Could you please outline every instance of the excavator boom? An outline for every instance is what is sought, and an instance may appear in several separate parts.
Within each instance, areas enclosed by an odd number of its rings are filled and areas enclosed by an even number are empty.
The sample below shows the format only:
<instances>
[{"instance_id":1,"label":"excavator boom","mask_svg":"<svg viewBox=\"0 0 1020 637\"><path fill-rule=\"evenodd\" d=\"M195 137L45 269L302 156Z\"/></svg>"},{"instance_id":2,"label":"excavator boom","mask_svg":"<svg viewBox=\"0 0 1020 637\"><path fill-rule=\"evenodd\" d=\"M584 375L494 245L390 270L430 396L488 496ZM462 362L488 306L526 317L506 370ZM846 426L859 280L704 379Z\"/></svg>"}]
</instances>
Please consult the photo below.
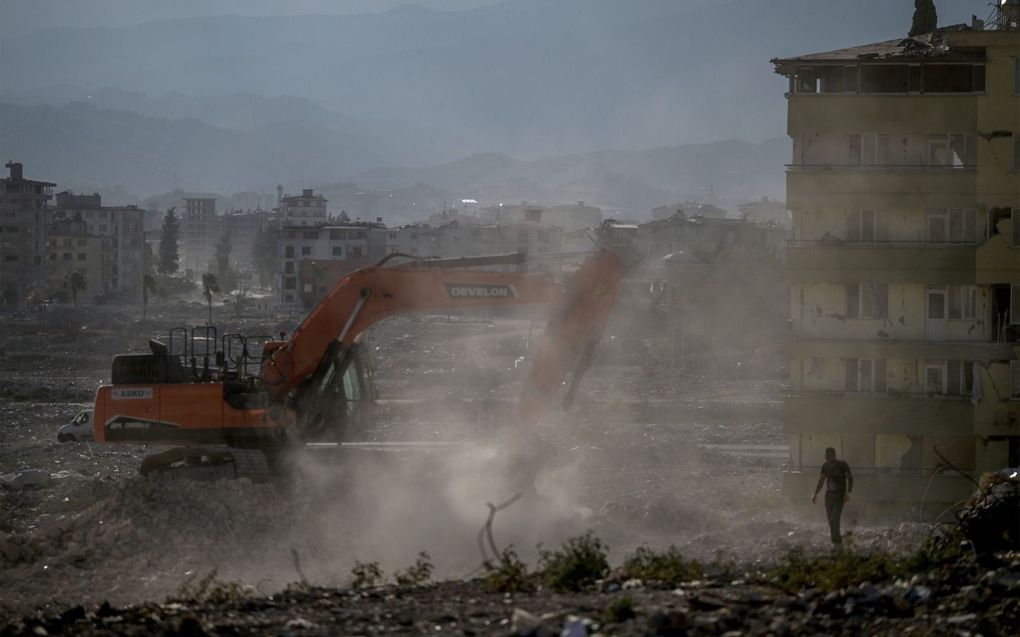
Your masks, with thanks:
<instances>
[{"instance_id":1,"label":"excavator boom","mask_svg":"<svg viewBox=\"0 0 1020 637\"><path fill-rule=\"evenodd\" d=\"M553 306L544 336L537 347L516 412L516 424L525 428L537 422L554 394L574 369L571 397L602 331L618 289L619 267L614 253L600 250L570 274L498 272L447 266L449 261L416 260L395 267L382 263L354 272L338 282L286 341L268 341L263 348L260 372L252 377L226 366L210 369L208 351L199 366L193 345L191 357L177 355L155 341L152 354L120 356L114 359L113 384L97 390L93 433L97 441L224 445L209 451L175 451L148 464L152 467L226 458L236 466L256 461L231 449L280 449L296 441L339 440L353 415L351 390L358 338L371 324L403 312L544 304ZM490 265L507 262L507 258L481 257L456 260L455 265ZM217 360L229 358L215 351Z\"/></svg>"}]
</instances>

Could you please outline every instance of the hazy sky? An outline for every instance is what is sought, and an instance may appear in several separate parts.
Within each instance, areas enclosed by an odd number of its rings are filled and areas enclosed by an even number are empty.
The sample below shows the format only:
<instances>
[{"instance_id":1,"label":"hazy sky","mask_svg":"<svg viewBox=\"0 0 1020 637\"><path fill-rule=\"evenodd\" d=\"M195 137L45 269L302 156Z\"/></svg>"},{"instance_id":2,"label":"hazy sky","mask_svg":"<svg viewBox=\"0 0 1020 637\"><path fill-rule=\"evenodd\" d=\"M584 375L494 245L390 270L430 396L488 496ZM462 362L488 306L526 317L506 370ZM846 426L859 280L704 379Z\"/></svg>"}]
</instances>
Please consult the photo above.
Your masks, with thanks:
<instances>
[{"instance_id":1,"label":"hazy sky","mask_svg":"<svg viewBox=\"0 0 1020 637\"><path fill-rule=\"evenodd\" d=\"M0 0L0 32L5 35L18 35L42 28L67 26L88 27L132 25L155 20L228 14L258 16L282 15L323 14L338 15L384 11L395 7L412 4L439 10L460 10L499 3L503 0ZM703 3L711 0L678 0L687 3Z\"/></svg>"}]
</instances>

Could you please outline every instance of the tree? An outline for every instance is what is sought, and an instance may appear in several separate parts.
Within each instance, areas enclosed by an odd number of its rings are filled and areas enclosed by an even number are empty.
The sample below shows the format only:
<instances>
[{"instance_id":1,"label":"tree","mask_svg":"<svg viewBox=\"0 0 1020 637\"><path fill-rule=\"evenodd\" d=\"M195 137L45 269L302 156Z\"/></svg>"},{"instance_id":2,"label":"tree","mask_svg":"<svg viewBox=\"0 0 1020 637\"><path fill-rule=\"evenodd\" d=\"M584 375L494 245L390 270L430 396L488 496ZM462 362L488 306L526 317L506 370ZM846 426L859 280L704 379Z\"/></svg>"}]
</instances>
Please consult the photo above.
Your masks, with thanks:
<instances>
[{"instance_id":1,"label":"tree","mask_svg":"<svg viewBox=\"0 0 1020 637\"><path fill-rule=\"evenodd\" d=\"M165 275L171 275L177 273L179 266L179 255L178 248L180 223L175 214L175 207L170 207L164 217L162 226L159 251L158 273Z\"/></svg>"},{"instance_id":2,"label":"tree","mask_svg":"<svg viewBox=\"0 0 1020 637\"><path fill-rule=\"evenodd\" d=\"M67 285L71 292L74 307L77 307L78 296L78 292L86 289L87 283L85 276L77 269L71 271L67 276L66 281Z\"/></svg>"},{"instance_id":3,"label":"tree","mask_svg":"<svg viewBox=\"0 0 1020 637\"><path fill-rule=\"evenodd\" d=\"M145 273L143 276L142 297L143 307L143 321L147 316L147 311L148 297L150 292L157 293L156 277L149 273Z\"/></svg>"},{"instance_id":4,"label":"tree","mask_svg":"<svg viewBox=\"0 0 1020 637\"><path fill-rule=\"evenodd\" d=\"M203 293L207 301L208 307L208 324L212 325L212 300L213 294L221 292L215 274L211 273L204 273L202 276L202 283Z\"/></svg>"},{"instance_id":5,"label":"tree","mask_svg":"<svg viewBox=\"0 0 1020 637\"><path fill-rule=\"evenodd\" d=\"M911 28L907 36L911 37L931 33L937 29L937 11L933 0L914 0L914 4L915 8L913 16Z\"/></svg>"},{"instance_id":6,"label":"tree","mask_svg":"<svg viewBox=\"0 0 1020 637\"><path fill-rule=\"evenodd\" d=\"M221 278L223 274L229 269L230 263L230 255L232 246L230 232L224 232L215 245L215 262L217 275Z\"/></svg>"}]
</instances>

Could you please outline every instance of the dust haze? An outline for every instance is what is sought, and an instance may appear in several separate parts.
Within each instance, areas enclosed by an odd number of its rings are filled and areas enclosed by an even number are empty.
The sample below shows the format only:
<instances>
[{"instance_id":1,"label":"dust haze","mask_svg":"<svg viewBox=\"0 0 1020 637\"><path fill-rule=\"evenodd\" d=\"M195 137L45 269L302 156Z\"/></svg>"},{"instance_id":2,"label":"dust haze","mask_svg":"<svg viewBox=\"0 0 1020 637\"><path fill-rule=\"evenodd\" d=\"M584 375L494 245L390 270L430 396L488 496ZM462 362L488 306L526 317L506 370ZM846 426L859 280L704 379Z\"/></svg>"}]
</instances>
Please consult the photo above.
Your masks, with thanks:
<instances>
[{"instance_id":1,"label":"dust haze","mask_svg":"<svg viewBox=\"0 0 1020 637\"><path fill-rule=\"evenodd\" d=\"M478 537L492 505L521 497L494 517L495 541L534 565L540 550L591 530L610 545L612 562L639 546L672 546L697 559L765 560L797 545L820 551L829 544L822 514L795 506L781 493L783 468L791 453L781 411L790 376L779 345L789 333L789 300L780 251L791 230L771 224L761 234L703 238L714 250L693 269L690 251L673 246L627 264L621 292L574 405L563 410L561 393L535 431L519 431L512 412L545 321L546 311L428 313L391 318L363 335L381 398L368 425L350 435L361 447L307 449L288 457L288 477L275 482L146 480L136 474L141 459L155 448L55 442L55 433L109 380L110 359L177 325L202 323L206 313L248 334L292 330L308 307L265 308L235 317L228 301L191 294L152 304L144 320L135 306L85 306L3 318L0 401L0 474L42 466L56 477L47 491L0 491L0 532L0 619L72 601L128 603L171 595L191 579L211 572L269 594L304 578L317 585L347 585L355 562L376 562L390 575L427 551L440 579L478 575L483 559ZM904 36L911 2L786 0L755 2L720 0L506 0L162 2L0 0L0 155L64 189L101 193L105 203L149 209L150 244L165 211L192 196L216 198L235 211L279 205L278 194L312 189L329 199L329 216L396 228L477 206L586 204L601 207L607 233L651 219L657 206L701 225L703 204L726 211L718 226L739 220L738 204L783 200L791 148L786 135L786 80L773 73L768 59ZM861 546L899 549L915 544L924 532L911 511L892 521L845 520ZM941 23L968 22L984 1L939 2ZM637 251L639 241L599 234L596 225L580 241ZM522 472L521 456L541 461L535 473Z\"/></svg>"}]
</instances>

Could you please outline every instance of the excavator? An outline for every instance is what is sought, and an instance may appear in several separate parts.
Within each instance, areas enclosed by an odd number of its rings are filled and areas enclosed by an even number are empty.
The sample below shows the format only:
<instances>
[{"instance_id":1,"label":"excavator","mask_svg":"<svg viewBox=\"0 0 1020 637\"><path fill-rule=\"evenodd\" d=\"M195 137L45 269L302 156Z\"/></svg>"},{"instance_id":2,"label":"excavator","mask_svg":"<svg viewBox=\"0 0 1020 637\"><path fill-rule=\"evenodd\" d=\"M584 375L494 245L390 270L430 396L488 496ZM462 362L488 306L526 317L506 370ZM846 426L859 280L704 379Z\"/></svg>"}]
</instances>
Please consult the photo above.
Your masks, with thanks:
<instances>
[{"instance_id":1,"label":"excavator","mask_svg":"<svg viewBox=\"0 0 1020 637\"><path fill-rule=\"evenodd\" d=\"M162 445L171 449L145 457L140 470L145 476L208 471L216 477L245 477L259 482L278 472L281 456L293 449L346 440L354 422L363 417L361 406L371 402L369 368L359 351L360 337L368 327L390 316L408 312L546 304L553 308L537 348L513 416L514 431L527 432L538 423L552 398L570 376L564 404L572 401L615 299L619 282L619 264L613 252L601 249L568 275L477 269L481 267L521 265L526 259L525 253L445 259L390 255L375 265L354 272L339 280L287 339L218 333L213 326L171 329L167 341L149 340L151 353L118 355L113 359L111 384L97 389L92 430L96 442Z\"/></svg>"}]
</instances>

